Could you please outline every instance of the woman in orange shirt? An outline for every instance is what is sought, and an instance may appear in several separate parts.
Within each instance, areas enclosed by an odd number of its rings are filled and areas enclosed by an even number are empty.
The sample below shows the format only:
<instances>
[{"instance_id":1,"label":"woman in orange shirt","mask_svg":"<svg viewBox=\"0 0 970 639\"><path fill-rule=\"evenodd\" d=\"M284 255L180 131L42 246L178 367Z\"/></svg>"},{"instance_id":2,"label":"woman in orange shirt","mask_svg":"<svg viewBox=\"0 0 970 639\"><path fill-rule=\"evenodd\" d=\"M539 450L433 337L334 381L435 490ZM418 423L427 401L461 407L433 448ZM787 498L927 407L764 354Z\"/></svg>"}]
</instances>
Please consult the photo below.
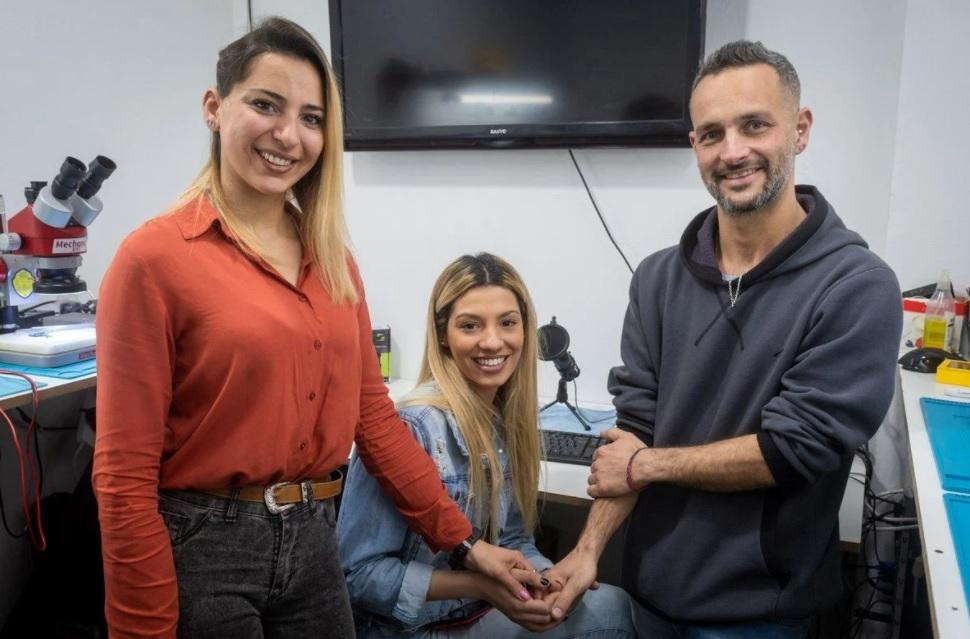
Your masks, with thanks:
<instances>
[{"instance_id":1,"label":"woman in orange shirt","mask_svg":"<svg viewBox=\"0 0 970 639\"><path fill-rule=\"evenodd\" d=\"M531 586L538 583L523 555L475 541L470 524L445 493L434 465L398 418L378 370L361 280L349 251L342 209L342 115L334 76L318 43L302 27L273 17L219 52L216 86L204 92L203 113L212 136L210 160L171 211L144 224L123 242L102 282L97 319L99 379L94 484L99 503L106 590L106 614L113 637L239 637L353 637L351 613L334 542L334 497L341 489L337 468L346 461L352 442L406 520L436 550L452 551L458 561L495 577L522 599L530 597L512 573Z\"/></svg>"}]
</instances>

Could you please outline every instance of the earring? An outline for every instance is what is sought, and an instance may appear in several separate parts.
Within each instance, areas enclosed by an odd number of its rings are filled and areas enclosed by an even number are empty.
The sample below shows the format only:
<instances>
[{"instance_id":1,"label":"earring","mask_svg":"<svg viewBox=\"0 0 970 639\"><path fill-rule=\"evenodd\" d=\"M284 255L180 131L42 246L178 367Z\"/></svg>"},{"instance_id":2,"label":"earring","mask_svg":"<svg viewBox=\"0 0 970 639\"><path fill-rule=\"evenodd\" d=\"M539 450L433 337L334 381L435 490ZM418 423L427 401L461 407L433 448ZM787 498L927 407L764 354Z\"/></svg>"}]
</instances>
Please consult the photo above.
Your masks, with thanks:
<instances>
[{"instance_id":1,"label":"earring","mask_svg":"<svg viewBox=\"0 0 970 639\"><path fill-rule=\"evenodd\" d=\"M217 124L215 120L210 118L206 120L206 124L208 128L214 132L217 130Z\"/></svg>"}]
</instances>

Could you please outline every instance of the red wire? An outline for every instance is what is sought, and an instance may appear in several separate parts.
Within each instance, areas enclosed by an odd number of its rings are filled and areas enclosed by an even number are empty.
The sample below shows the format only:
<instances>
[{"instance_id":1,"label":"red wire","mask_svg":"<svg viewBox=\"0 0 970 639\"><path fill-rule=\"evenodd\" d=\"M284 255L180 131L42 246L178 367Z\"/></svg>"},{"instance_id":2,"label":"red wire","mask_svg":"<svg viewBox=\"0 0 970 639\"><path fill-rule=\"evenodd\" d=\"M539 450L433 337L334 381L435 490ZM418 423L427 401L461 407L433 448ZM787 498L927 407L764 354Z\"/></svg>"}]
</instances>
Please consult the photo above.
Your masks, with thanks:
<instances>
[{"instance_id":1,"label":"red wire","mask_svg":"<svg viewBox=\"0 0 970 639\"><path fill-rule=\"evenodd\" d=\"M47 544L43 529L41 505L41 491L39 477L39 471L36 467L30 452L31 437L37 425L36 416L39 406L39 395L36 383L31 377L16 371L0 370L0 375L9 375L21 378L27 381L31 388L33 409L26 436L26 458L22 450L12 421L5 411L0 407L0 413L9 426L19 458L21 481L21 499L26 526L33 544L39 551L46 550ZM27 472L32 476L35 499L34 504L34 512L32 516L27 489Z\"/></svg>"},{"instance_id":2,"label":"red wire","mask_svg":"<svg viewBox=\"0 0 970 639\"><path fill-rule=\"evenodd\" d=\"M20 472L21 502L24 513L25 523L25 528L30 528L30 510L27 498L26 479L23 454L16 431L12 421L4 410L0 408L0 414L8 424L15 448L17 453Z\"/></svg>"}]
</instances>

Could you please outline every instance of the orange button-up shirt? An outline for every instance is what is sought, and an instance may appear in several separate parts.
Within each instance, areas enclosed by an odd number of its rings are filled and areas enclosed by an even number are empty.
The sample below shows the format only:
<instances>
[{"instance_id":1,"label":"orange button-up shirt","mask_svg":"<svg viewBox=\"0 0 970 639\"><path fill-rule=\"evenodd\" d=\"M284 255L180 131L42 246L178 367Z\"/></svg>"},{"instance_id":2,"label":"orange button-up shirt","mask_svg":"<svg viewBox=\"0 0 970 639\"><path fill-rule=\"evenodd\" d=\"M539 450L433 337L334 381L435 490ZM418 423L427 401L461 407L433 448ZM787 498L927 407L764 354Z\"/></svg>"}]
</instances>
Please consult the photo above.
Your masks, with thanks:
<instances>
[{"instance_id":1,"label":"orange button-up shirt","mask_svg":"<svg viewBox=\"0 0 970 639\"><path fill-rule=\"evenodd\" d=\"M471 533L470 525L445 492L435 467L398 417L381 378L372 342L370 321L363 295L357 304L334 304L306 255L296 287L285 281L266 261L246 255L224 229L213 206L203 197L148 222L124 240L102 282L97 317L98 397L93 483L99 503L106 590L106 612L112 637L174 637L178 610L177 587L169 537L157 507L159 489L200 490L324 477L347 460L353 439L370 472L378 477L410 524L436 549L452 548Z\"/></svg>"}]
</instances>

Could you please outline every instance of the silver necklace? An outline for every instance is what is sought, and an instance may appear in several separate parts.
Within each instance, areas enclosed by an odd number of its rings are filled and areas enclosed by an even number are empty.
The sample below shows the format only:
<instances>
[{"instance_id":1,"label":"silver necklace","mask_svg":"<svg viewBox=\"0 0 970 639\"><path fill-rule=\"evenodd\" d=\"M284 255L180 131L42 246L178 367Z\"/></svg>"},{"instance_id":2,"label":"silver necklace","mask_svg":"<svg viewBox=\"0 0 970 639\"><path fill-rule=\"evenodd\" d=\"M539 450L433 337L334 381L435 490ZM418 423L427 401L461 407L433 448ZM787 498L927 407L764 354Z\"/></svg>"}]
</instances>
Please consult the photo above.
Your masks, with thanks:
<instances>
[{"instance_id":1,"label":"silver necklace","mask_svg":"<svg viewBox=\"0 0 970 639\"><path fill-rule=\"evenodd\" d=\"M740 274L734 278L727 281L729 295L730 307L734 308L740 294L741 288L741 282L743 274ZM736 286L731 286L735 283L736 281Z\"/></svg>"}]
</instances>

